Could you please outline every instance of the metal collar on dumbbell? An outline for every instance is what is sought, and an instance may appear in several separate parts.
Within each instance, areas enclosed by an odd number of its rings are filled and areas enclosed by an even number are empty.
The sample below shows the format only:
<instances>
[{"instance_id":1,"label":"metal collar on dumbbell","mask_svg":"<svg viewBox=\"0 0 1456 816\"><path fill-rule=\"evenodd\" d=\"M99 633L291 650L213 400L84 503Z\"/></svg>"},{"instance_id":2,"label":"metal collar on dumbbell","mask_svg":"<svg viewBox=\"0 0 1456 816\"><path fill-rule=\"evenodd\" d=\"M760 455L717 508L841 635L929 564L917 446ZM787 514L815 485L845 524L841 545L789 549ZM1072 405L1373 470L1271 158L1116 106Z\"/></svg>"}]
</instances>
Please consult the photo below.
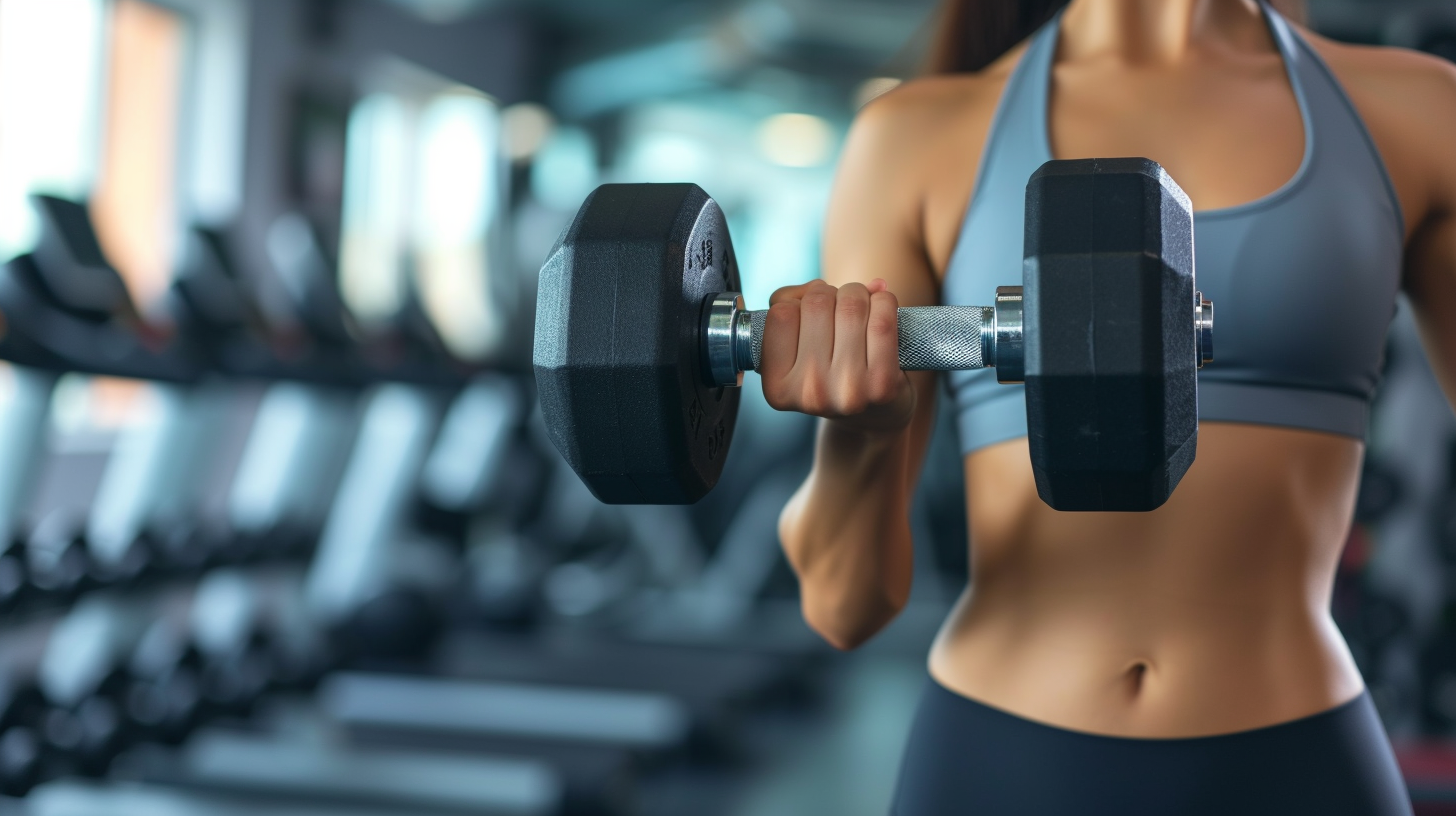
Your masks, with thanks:
<instances>
[{"instance_id":1,"label":"metal collar on dumbbell","mask_svg":"<svg viewBox=\"0 0 1456 816\"><path fill-rule=\"evenodd\" d=\"M982 325L983 358L995 368L998 383L1019 383L1024 381L1024 342L1023 287L1019 286L997 286L991 320Z\"/></svg>"},{"instance_id":2,"label":"metal collar on dumbbell","mask_svg":"<svg viewBox=\"0 0 1456 816\"><path fill-rule=\"evenodd\" d=\"M1210 300L1205 299L1202 292L1198 290L1195 294L1195 319L1197 346L1197 367L1200 369L1213 360L1213 305Z\"/></svg>"},{"instance_id":3,"label":"metal collar on dumbbell","mask_svg":"<svg viewBox=\"0 0 1456 816\"><path fill-rule=\"evenodd\" d=\"M745 333L738 326L740 316L746 318L742 296L734 291L710 295L705 322L705 353L710 382L719 386L741 386L744 370L749 368L747 350L739 351L739 335Z\"/></svg>"}]
</instances>

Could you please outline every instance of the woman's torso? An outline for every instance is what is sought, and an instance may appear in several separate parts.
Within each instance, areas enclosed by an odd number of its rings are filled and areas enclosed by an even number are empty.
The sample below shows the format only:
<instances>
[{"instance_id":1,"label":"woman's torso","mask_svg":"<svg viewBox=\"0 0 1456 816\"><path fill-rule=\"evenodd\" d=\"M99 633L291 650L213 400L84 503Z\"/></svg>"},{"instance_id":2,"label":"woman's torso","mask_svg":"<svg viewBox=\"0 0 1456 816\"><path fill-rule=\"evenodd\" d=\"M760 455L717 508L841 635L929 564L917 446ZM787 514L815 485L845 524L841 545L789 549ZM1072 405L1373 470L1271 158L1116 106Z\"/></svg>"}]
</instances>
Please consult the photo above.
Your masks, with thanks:
<instances>
[{"instance_id":1,"label":"woman's torso","mask_svg":"<svg viewBox=\"0 0 1456 816\"><path fill-rule=\"evenodd\" d=\"M1346 536L1364 447L1356 436L1262 425L1204 422L1197 460L1167 506L1148 514L1059 514L1037 499L1023 437L981 447L965 458L974 581L943 629L931 656L931 671L946 687L1016 714L1072 729L1129 736L1192 736L1253 728L1326 710L1359 694L1360 678L1327 611L1335 564ZM1267 198L1295 178L1306 155L1305 123L1281 58L1267 31L1255 29L1239 50L1184 59L1176 69L1146 71L1095 58L1056 61L1047 128L1056 158L1141 154L1159 161L1190 195L1197 211L1229 209ZM968 199L1002 91L1024 48L975 77L933 79L916 92L954 112L923 150L922 234L932 266L944 277L961 234ZM1399 134L1384 126L1378 105L1350 92L1382 152L1398 149ZM1389 168L1400 208L1409 216L1422 210L1409 165L1397 162ZM1331 61L1337 75L1360 66L1342 57ZM1390 302L1370 304L1388 319Z\"/></svg>"}]
</instances>

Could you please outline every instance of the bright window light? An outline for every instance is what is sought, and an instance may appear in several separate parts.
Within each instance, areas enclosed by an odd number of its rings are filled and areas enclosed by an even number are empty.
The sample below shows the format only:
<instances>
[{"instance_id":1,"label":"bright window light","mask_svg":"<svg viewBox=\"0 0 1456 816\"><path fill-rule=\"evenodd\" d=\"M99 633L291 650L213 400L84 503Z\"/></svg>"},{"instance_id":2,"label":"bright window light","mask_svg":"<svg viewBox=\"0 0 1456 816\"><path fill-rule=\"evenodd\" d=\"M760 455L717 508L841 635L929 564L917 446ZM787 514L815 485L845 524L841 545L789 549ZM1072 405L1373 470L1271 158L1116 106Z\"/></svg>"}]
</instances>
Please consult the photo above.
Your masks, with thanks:
<instances>
[{"instance_id":1,"label":"bright window light","mask_svg":"<svg viewBox=\"0 0 1456 816\"><path fill-rule=\"evenodd\" d=\"M419 124L413 233L418 287L426 310L451 351L464 359L478 359L494 349L502 332L500 311L492 301L490 237L498 214L503 184L501 161L501 118L497 105L481 94L464 90L437 95L423 110Z\"/></svg>"},{"instance_id":2,"label":"bright window light","mask_svg":"<svg viewBox=\"0 0 1456 816\"><path fill-rule=\"evenodd\" d=\"M145 0L113 0L109 18L106 96L98 172L90 198L90 211L104 254L124 279L132 296L144 310L161 296L172 278L179 223L177 189L179 118L186 60L187 22L181 14Z\"/></svg>"},{"instance_id":3,"label":"bright window light","mask_svg":"<svg viewBox=\"0 0 1456 816\"><path fill-rule=\"evenodd\" d=\"M0 0L0 261L31 249L39 226L26 198L29 192L45 192L72 198L82 198L91 186L95 171L102 78L101 64L106 14L104 0Z\"/></svg>"},{"instance_id":4,"label":"bright window light","mask_svg":"<svg viewBox=\"0 0 1456 816\"><path fill-rule=\"evenodd\" d=\"M350 115L347 134L339 277L342 296L355 317L365 324L387 321L400 309L405 290L404 246L409 176L411 126L409 109L398 98L387 94L373 94L359 101Z\"/></svg>"},{"instance_id":5,"label":"bright window light","mask_svg":"<svg viewBox=\"0 0 1456 816\"><path fill-rule=\"evenodd\" d=\"M499 148L500 119L495 105L483 96L466 93L453 93L439 96L427 106L421 118L419 140L419 184L415 226L416 239L424 243L456 243L481 240L487 227L496 215L498 175L496 165Z\"/></svg>"}]
</instances>

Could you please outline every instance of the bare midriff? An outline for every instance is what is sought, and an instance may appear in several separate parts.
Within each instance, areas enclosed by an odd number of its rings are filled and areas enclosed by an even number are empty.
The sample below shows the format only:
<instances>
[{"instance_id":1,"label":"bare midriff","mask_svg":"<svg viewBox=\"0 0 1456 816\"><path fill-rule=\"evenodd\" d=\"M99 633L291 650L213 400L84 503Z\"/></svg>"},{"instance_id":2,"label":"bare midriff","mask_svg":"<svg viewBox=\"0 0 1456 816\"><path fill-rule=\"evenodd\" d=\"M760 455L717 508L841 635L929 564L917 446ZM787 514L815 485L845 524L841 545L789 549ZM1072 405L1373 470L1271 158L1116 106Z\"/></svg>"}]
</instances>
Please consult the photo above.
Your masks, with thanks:
<instances>
[{"instance_id":1,"label":"bare midriff","mask_svg":"<svg viewBox=\"0 0 1456 816\"><path fill-rule=\"evenodd\" d=\"M971 539L971 583L942 629L930 656L931 673L943 686L991 706L1066 729L1129 737L1189 737L1247 730L1308 716L1347 702L1362 693L1362 680L1329 612L1334 574L1349 527L1363 450L1360 441L1323 433L1250 425L1203 423L1195 462L1167 504L1154 512L1118 514L1055 513L1037 497L1024 438L981 449L965 458Z\"/></svg>"}]
</instances>

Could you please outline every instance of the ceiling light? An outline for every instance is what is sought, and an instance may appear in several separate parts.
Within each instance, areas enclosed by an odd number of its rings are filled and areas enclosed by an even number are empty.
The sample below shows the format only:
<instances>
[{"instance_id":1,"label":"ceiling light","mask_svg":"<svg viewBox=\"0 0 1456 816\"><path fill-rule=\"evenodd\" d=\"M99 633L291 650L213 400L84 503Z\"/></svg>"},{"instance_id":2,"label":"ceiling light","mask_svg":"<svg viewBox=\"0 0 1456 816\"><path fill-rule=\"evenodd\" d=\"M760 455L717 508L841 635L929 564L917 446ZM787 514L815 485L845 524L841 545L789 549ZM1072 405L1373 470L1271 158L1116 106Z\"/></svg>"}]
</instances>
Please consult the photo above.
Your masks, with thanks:
<instances>
[{"instance_id":1,"label":"ceiling light","mask_svg":"<svg viewBox=\"0 0 1456 816\"><path fill-rule=\"evenodd\" d=\"M510 106L502 111L503 144L507 157L514 162L522 162L530 159L535 155L550 136L555 126L555 120L550 111L542 105L531 102L522 102Z\"/></svg>"},{"instance_id":2,"label":"ceiling light","mask_svg":"<svg viewBox=\"0 0 1456 816\"><path fill-rule=\"evenodd\" d=\"M773 163L790 167L812 167L821 165L829 159L833 145L833 134L830 125L820 117L798 113L785 113L771 116L763 121L758 130L758 145L763 155Z\"/></svg>"}]
</instances>

